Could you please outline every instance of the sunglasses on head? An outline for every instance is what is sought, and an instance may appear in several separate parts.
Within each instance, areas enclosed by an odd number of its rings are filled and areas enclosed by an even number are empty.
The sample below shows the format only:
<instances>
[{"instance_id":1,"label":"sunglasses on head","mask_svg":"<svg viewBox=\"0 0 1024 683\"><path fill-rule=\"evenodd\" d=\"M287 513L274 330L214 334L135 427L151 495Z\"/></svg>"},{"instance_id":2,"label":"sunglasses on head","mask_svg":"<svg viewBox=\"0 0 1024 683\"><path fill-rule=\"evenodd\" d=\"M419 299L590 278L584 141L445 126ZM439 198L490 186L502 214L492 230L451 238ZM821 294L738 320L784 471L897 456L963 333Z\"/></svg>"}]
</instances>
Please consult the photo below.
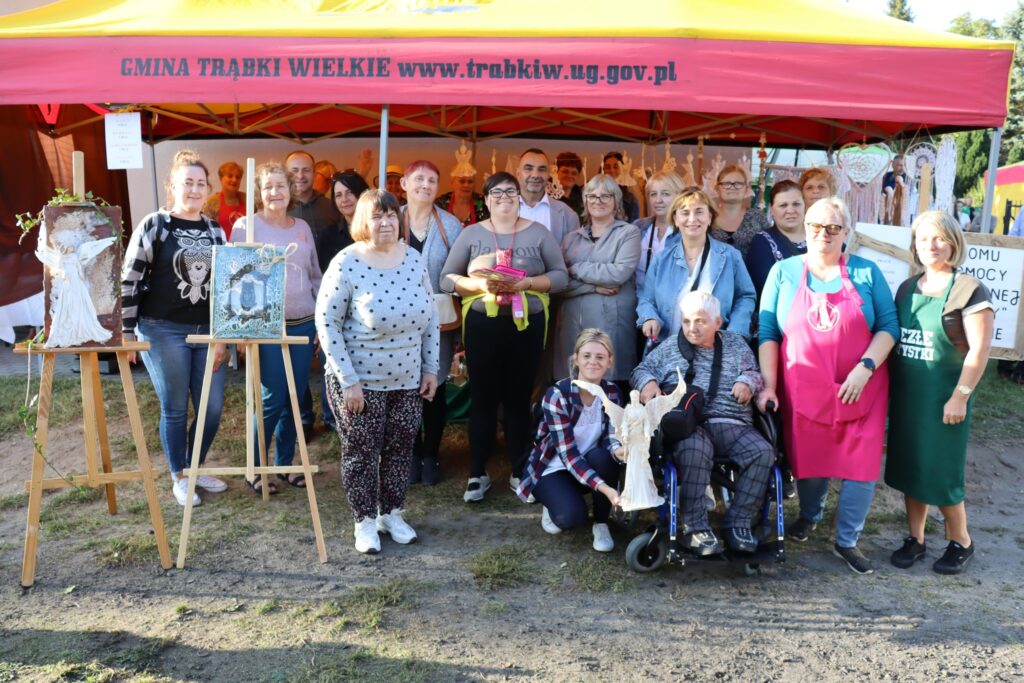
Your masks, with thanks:
<instances>
[{"instance_id":1,"label":"sunglasses on head","mask_svg":"<svg viewBox=\"0 0 1024 683\"><path fill-rule=\"evenodd\" d=\"M807 223L806 225L812 229L815 235L819 234L824 229L827 234L831 236L836 236L842 233L844 226L840 224Z\"/></svg>"}]
</instances>

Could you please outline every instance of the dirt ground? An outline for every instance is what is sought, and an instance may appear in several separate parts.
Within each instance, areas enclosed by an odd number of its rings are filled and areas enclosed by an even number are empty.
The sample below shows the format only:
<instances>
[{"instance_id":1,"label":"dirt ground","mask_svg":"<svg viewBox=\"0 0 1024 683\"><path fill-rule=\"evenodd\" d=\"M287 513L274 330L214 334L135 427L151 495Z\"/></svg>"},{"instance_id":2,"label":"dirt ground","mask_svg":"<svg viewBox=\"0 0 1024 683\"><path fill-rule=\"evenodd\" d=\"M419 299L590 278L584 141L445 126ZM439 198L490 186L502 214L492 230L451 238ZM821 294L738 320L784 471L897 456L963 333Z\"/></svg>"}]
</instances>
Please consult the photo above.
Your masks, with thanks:
<instances>
[{"instance_id":1,"label":"dirt ground","mask_svg":"<svg viewBox=\"0 0 1024 683\"><path fill-rule=\"evenodd\" d=\"M412 488L407 517L420 534L420 543L402 547L385 538L380 556L361 556L352 549L352 522L338 478L336 436L323 434L310 446L323 471L316 480L329 556L328 564L317 563L305 493L289 487L265 505L238 479L230 480L228 493L207 495L195 512L186 570L163 571L158 562L140 484L118 487L120 514L110 517L101 494L82 490L46 494L36 584L25 591L19 585L25 506L23 483L29 471L29 441L22 433L0 440L0 680L257 681L853 681L1024 681L1024 577L1023 446L971 445L968 473L968 512L979 553L966 575L942 578L929 568L945 547L939 520L928 533L929 561L901 572L887 558L903 537L900 497L880 484L861 546L879 570L872 576L855 576L831 554L830 531L822 526L806 544L787 543L787 561L748 578L732 566L666 567L653 574L633 574L622 560L629 532L614 528L617 550L605 556L590 550L590 530L550 537L540 529L538 507L520 504L504 485L496 485L484 503L469 508L460 500L465 476L465 436L459 427L449 427L443 457L446 479L440 486ZM149 404L146 423L172 555L176 552L181 513L172 496ZM51 432L49 461L60 471L81 470L80 429L73 423ZM240 429L230 409L210 462L240 464ZM125 417L117 416L112 427L116 466L129 467L134 456ZM495 458L495 482L508 478Z\"/></svg>"}]
</instances>

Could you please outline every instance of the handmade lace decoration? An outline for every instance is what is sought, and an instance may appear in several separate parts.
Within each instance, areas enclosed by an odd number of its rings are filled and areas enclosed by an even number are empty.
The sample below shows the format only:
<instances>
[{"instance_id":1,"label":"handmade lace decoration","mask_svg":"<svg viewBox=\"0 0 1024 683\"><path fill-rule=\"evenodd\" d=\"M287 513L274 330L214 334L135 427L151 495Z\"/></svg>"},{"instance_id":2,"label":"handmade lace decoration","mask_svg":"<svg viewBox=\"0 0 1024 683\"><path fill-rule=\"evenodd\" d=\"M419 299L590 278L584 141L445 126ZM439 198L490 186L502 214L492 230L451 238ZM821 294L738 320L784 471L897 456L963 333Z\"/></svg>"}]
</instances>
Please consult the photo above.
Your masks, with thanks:
<instances>
[{"instance_id":1,"label":"handmade lace decoration","mask_svg":"<svg viewBox=\"0 0 1024 683\"><path fill-rule=\"evenodd\" d=\"M956 143L954 137L946 134L941 140L939 145L935 169L935 198L934 209L949 212L954 205L954 185L956 173Z\"/></svg>"}]
</instances>

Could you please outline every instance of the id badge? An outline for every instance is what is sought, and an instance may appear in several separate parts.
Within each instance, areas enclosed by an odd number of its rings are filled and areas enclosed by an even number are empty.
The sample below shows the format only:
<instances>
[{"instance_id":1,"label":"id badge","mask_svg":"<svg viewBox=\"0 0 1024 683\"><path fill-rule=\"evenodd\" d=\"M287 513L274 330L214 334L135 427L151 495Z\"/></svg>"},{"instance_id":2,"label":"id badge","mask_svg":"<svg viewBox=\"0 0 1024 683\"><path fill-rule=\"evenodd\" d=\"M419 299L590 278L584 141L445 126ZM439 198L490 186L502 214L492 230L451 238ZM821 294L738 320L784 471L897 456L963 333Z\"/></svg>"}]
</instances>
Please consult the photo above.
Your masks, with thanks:
<instances>
[{"instance_id":1,"label":"id badge","mask_svg":"<svg viewBox=\"0 0 1024 683\"><path fill-rule=\"evenodd\" d=\"M523 295L513 295L512 300L512 316L517 319L522 319L525 317L525 313L523 303Z\"/></svg>"}]
</instances>

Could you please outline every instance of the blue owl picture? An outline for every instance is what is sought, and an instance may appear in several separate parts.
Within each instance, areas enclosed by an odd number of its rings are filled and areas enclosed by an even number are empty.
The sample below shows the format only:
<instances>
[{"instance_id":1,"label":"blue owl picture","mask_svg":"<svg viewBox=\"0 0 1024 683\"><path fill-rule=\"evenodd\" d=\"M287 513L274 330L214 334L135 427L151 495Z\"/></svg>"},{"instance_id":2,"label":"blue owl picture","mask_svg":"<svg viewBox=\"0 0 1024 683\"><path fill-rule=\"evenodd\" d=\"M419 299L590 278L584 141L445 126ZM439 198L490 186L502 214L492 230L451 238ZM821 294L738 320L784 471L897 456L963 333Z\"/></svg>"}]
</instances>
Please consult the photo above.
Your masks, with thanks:
<instances>
[{"instance_id":1,"label":"blue owl picture","mask_svg":"<svg viewBox=\"0 0 1024 683\"><path fill-rule=\"evenodd\" d=\"M275 339L283 336L285 323L284 314L285 282L286 273L285 248L267 244L262 246L213 246L213 272L211 314L211 337L222 339Z\"/></svg>"}]
</instances>

